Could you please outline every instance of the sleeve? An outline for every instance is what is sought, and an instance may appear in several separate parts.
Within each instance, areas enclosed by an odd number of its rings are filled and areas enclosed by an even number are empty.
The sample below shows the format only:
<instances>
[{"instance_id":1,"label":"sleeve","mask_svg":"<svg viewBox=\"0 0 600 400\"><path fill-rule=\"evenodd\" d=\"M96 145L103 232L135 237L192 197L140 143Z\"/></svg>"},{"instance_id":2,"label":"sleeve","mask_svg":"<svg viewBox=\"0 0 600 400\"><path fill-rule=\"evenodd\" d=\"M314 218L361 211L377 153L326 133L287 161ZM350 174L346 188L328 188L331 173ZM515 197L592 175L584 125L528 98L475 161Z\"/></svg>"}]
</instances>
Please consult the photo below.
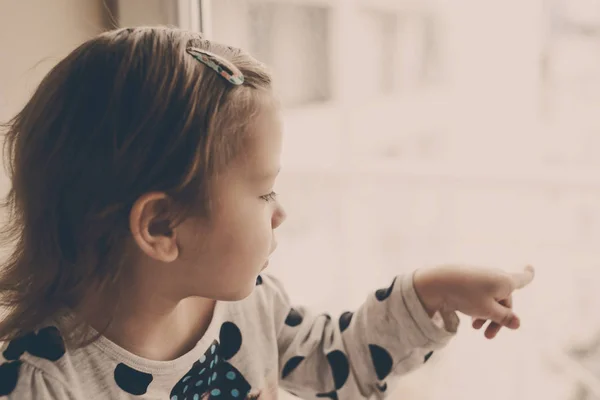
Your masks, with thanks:
<instances>
[{"instance_id":1,"label":"sleeve","mask_svg":"<svg viewBox=\"0 0 600 400\"><path fill-rule=\"evenodd\" d=\"M19 360L2 363L4 364L0 365L0 399L13 400L75 400L78 398L72 394L66 385L58 380L45 374L36 368Z\"/></svg>"},{"instance_id":2,"label":"sleeve","mask_svg":"<svg viewBox=\"0 0 600 400\"><path fill-rule=\"evenodd\" d=\"M356 312L346 312L334 319L326 314L315 314L304 308L293 306L280 282L272 277L267 277L276 292L274 303L278 343L280 383L281 388L298 396L306 398L318 397L336 400L376 397L383 398L394 378L412 371L426 362L435 350L444 347L456 333L459 323L456 313L435 316L430 318L422 305L413 285L413 274L396 277L388 288L378 290L369 296Z\"/></svg>"}]
</instances>

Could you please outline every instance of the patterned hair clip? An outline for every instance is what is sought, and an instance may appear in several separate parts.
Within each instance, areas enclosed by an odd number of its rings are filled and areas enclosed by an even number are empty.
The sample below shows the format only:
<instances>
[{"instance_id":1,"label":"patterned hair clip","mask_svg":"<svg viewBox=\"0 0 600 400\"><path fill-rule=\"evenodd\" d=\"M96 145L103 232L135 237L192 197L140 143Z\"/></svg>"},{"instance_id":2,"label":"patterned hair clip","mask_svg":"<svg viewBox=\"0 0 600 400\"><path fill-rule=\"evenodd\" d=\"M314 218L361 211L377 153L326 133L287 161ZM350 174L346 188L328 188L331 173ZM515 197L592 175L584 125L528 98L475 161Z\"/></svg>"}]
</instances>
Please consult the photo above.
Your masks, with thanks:
<instances>
[{"instance_id":1,"label":"patterned hair clip","mask_svg":"<svg viewBox=\"0 0 600 400\"><path fill-rule=\"evenodd\" d=\"M240 70L232 63L222 57L208 51L194 47L189 47L185 50L197 60L212 69L229 82L234 85L242 85L244 82L244 77Z\"/></svg>"}]
</instances>

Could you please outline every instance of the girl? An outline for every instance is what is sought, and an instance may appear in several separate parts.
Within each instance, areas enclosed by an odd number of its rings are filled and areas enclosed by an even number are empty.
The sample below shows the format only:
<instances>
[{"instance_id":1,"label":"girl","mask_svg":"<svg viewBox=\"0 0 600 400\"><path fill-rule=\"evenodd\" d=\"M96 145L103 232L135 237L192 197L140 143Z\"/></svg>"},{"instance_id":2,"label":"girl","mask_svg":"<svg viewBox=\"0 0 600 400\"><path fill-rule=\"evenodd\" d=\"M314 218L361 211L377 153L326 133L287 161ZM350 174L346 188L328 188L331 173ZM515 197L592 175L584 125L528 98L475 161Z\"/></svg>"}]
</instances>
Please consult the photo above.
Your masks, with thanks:
<instances>
[{"instance_id":1,"label":"girl","mask_svg":"<svg viewBox=\"0 0 600 400\"><path fill-rule=\"evenodd\" d=\"M350 399L384 395L392 378L418 367L453 336L458 326L457 310L474 317L476 329L491 319L485 334L492 338L502 326L517 329L520 320L511 311L511 293L532 281L533 269L512 275L501 271L448 266L426 269L395 278L388 288L375 291L355 313L347 312L334 320L293 305L278 279L261 274L276 247L275 230L286 218L273 189L279 169L282 136L278 105L271 89L271 79L264 66L240 50L203 40L199 34L164 28L134 28L107 32L81 45L50 71L23 110L7 125L5 146L13 184L6 203L10 216L6 237L14 242L10 257L1 268L0 295L7 312L0 324L0 340L5 341L0 368L0 395L13 399L213 399L276 398L278 386L304 398Z\"/></svg>"}]
</instances>

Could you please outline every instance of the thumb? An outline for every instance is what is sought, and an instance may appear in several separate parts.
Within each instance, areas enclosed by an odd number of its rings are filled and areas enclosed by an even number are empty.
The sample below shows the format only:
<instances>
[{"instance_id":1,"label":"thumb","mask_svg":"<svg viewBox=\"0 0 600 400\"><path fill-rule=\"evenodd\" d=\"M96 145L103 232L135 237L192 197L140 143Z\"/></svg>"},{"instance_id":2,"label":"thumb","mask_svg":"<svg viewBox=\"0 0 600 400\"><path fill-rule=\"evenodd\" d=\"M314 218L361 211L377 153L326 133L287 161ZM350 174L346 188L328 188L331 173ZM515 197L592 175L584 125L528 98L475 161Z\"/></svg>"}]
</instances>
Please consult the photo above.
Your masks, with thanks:
<instances>
[{"instance_id":1,"label":"thumb","mask_svg":"<svg viewBox=\"0 0 600 400\"><path fill-rule=\"evenodd\" d=\"M513 290L520 289L524 288L526 286L534 280L535 273L534 269L531 265L526 266L522 272L517 272L509 274L512 282Z\"/></svg>"},{"instance_id":2,"label":"thumb","mask_svg":"<svg viewBox=\"0 0 600 400\"><path fill-rule=\"evenodd\" d=\"M498 324L506 327L512 329L518 329L520 325L520 321L518 317L514 313L512 309L503 305L496 301L492 301L490 304L488 309L489 313L489 319Z\"/></svg>"}]
</instances>

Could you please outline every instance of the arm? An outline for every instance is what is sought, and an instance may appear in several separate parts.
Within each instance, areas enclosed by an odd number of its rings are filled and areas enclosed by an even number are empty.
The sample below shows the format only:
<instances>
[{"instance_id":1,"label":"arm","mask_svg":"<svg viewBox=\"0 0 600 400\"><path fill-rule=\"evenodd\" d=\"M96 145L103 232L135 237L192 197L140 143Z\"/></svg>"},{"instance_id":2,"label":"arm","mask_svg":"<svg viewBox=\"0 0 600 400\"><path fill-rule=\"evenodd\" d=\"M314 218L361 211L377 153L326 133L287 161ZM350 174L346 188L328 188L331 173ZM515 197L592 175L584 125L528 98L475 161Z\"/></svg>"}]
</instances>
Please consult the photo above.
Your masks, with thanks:
<instances>
[{"instance_id":1,"label":"arm","mask_svg":"<svg viewBox=\"0 0 600 400\"><path fill-rule=\"evenodd\" d=\"M352 399L369 397L374 394L382 395L387 389L390 378L407 373L425 363L433 351L444 346L455 333L458 325L458 316L454 313L445 314L445 325L430 317L418 297L413 284L413 274L396 277L390 287L371 294L355 313L347 312L335 319L322 315L316 315L301 307L294 307L279 282L270 277L268 283L277 292L275 308L278 330L280 382L281 387L302 397L325 397L333 399Z\"/></svg>"}]
</instances>

